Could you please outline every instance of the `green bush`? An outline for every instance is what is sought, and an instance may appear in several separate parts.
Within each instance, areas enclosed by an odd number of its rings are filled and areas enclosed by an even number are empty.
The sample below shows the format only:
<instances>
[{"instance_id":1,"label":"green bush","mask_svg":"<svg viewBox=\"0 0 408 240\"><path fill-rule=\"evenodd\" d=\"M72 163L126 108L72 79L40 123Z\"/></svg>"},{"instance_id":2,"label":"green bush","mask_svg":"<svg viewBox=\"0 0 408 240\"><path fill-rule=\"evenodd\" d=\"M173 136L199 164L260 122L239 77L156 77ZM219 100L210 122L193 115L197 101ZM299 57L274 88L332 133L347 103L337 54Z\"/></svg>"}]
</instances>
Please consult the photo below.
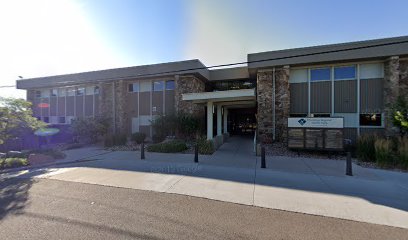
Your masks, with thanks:
<instances>
[{"instance_id":1,"label":"green bush","mask_svg":"<svg viewBox=\"0 0 408 240\"><path fill-rule=\"evenodd\" d=\"M357 141L357 155L358 159L364 162L374 162L375 160L375 141L379 138L375 135L370 135L366 134L359 137Z\"/></svg>"},{"instance_id":2,"label":"green bush","mask_svg":"<svg viewBox=\"0 0 408 240\"><path fill-rule=\"evenodd\" d=\"M120 146L126 145L127 141L127 138L125 134L117 134L113 135L107 135L105 136L104 145L105 147Z\"/></svg>"},{"instance_id":3,"label":"green bush","mask_svg":"<svg viewBox=\"0 0 408 240\"><path fill-rule=\"evenodd\" d=\"M209 155L213 154L215 150L214 148L214 144L212 140L208 140L205 138L199 138L197 141L198 148L199 154Z\"/></svg>"},{"instance_id":4,"label":"green bush","mask_svg":"<svg viewBox=\"0 0 408 240\"><path fill-rule=\"evenodd\" d=\"M408 137L400 137L398 140L398 145L397 149L398 153L398 161L400 166L405 169L408 169Z\"/></svg>"},{"instance_id":5,"label":"green bush","mask_svg":"<svg viewBox=\"0 0 408 240\"><path fill-rule=\"evenodd\" d=\"M110 126L110 119L102 116L97 116L95 117L84 117L77 119L71 124L71 128L74 136L81 142L88 142L94 143L98 141L98 136L104 136L107 134L109 126Z\"/></svg>"},{"instance_id":6,"label":"green bush","mask_svg":"<svg viewBox=\"0 0 408 240\"><path fill-rule=\"evenodd\" d=\"M6 158L4 159L0 159L0 168L12 168L16 167L27 166L28 164L28 160L25 158Z\"/></svg>"},{"instance_id":7,"label":"green bush","mask_svg":"<svg viewBox=\"0 0 408 240\"><path fill-rule=\"evenodd\" d=\"M137 132L135 134L134 132L131 136L131 139L132 141L138 143L136 144L140 144L145 141L146 137L146 134L145 133Z\"/></svg>"},{"instance_id":8,"label":"green bush","mask_svg":"<svg viewBox=\"0 0 408 240\"><path fill-rule=\"evenodd\" d=\"M147 146L147 150L150 152L172 153L181 152L187 150L188 148L185 142L180 140L171 140L171 141L159 143Z\"/></svg>"},{"instance_id":9,"label":"green bush","mask_svg":"<svg viewBox=\"0 0 408 240\"><path fill-rule=\"evenodd\" d=\"M383 167L392 165L393 161L393 147L392 140L386 139L376 139L375 142L375 156L376 162L378 165Z\"/></svg>"}]
</instances>

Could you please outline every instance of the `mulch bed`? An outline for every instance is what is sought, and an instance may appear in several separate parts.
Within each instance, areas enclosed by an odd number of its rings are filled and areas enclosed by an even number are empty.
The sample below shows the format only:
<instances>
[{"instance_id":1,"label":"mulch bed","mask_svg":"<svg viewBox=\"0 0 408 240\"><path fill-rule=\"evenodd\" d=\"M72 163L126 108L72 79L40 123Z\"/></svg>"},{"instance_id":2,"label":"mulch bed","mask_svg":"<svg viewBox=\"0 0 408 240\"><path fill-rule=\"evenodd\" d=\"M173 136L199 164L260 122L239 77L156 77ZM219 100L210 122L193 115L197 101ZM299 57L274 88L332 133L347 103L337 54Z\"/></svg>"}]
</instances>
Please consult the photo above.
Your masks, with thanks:
<instances>
[{"instance_id":1,"label":"mulch bed","mask_svg":"<svg viewBox=\"0 0 408 240\"><path fill-rule=\"evenodd\" d=\"M326 159L345 160L346 158L345 154L341 152L334 152L330 155L329 152L307 151L293 151L288 149L285 143L274 143L272 144L268 144L264 145L265 147L265 152L267 156L282 156L298 158L297 157L305 158Z\"/></svg>"}]
</instances>

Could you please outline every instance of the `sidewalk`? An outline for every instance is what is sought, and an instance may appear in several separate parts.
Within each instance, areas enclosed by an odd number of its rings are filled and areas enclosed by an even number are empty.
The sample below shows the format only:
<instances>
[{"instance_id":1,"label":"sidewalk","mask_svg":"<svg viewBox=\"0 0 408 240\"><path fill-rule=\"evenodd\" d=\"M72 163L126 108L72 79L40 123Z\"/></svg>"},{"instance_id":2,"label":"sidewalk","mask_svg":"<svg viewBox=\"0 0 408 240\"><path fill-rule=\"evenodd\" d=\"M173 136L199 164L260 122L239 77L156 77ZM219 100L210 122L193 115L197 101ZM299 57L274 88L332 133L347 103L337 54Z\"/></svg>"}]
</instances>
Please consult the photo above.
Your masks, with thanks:
<instances>
[{"instance_id":1,"label":"sidewalk","mask_svg":"<svg viewBox=\"0 0 408 240\"><path fill-rule=\"evenodd\" d=\"M240 143L231 140L230 144L224 144L218 153L211 156L200 156L198 165L192 161L195 157L191 154L172 154L146 153L146 160L140 160L140 152L112 152L98 156L99 161L91 161L72 164L55 168L46 169L46 172L30 172L21 177L36 177L110 186L179 194L249 205L297 212L353 220L399 227L408 228L408 190L404 182L408 174L379 170L367 169L353 164L354 177L344 176L345 162L338 160L321 160L298 158L276 157L267 157L267 169L261 169L257 158Z\"/></svg>"}]
</instances>

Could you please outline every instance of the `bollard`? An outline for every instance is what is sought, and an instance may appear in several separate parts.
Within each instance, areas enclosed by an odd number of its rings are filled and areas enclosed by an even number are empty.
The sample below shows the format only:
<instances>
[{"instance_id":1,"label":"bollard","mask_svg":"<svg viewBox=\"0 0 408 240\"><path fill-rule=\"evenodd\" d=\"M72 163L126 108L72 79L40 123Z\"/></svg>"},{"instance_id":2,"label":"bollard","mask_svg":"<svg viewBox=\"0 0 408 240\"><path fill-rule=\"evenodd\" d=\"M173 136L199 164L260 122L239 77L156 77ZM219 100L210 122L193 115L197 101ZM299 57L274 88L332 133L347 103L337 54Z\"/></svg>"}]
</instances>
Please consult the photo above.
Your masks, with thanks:
<instances>
[{"instance_id":1,"label":"bollard","mask_svg":"<svg viewBox=\"0 0 408 240\"><path fill-rule=\"evenodd\" d=\"M144 142L142 142L141 147L141 159L145 159L145 153Z\"/></svg>"},{"instance_id":2,"label":"bollard","mask_svg":"<svg viewBox=\"0 0 408 240\"><path fill-rule=\"evenodd\" d=\"M195 151L194 162L197 163L198 163L198 152L199 154L198 148L198 144L196 144L195 147Z\"/></svg>"},{"instance_id":3,"label":"bollard","mask_svg":"<svg viewBox=\"0 0 408 240\"><path fill-rule=\"evenodd\" d=\"M265 148L263 145L261 148L261 168L266 168L265 155Z\"/></svg>"},{"instance_id":4,"label":"bollard","mask_svg":"<svg viewBox=\"0 0 408 240\"><path fill-rule=\"evenodd\" d=\"M351 176L353 176L352 172L352 168L351 153L350 151L347 152L346 167L346 175Z\"/></svg>"}]
</instances>

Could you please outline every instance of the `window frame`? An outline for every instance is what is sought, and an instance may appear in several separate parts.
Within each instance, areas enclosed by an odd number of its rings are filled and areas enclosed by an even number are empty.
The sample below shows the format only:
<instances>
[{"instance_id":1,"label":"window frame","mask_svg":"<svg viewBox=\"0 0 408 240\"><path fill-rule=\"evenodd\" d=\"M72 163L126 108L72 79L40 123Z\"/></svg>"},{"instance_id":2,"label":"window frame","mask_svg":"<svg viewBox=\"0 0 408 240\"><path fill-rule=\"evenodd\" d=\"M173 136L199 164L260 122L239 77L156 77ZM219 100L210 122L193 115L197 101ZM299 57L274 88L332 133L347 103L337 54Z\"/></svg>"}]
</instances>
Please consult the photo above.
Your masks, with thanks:
<instances>
[{"instance_id":1,"label":"window frame","mask_svg":"<svg viewBox=\"0 0 408 240\"><path fill-rule=\"evenodd\" d=\"M362 128L382 128L386 127L384 125L384 114L382 113L378 113L378 112L376 113L359 113L358 115L359 127ZM380 125L362 125L362 123L361 119L362 115L379 115L380 117L380 121L379 119Z\"/></svg>"},{"instance_id":2,"label":"window frame","mask_svg":"<svg viewBox=\"0 0 408 240\"><path fill-rule=\"evenodd\" d=\"M330 66L325 66L327 67L310 68L310 77L309 82L312 83L316 82L331 81L331 77L332 77L331 71L332 71ZM329 74L329 75L328 79L316 80L312 80L313 72L315 70L324 70L322 69L327 69Z\"/></svg>"},{"instance_id":3,"label":"window frame","mask_svg":"<svg viewBox=\"0 0 408 240\"><path fill-rule=\"evenodd\" d=\"M85 94L85 87L77 87L75 90L75 96L84 96ZM79 94L79 93L82 88L82 94Z\"/></svg>"},{"instance_id":4,"label":"window frame","mask_svg":"<svg viewBox=\"0 0 408 240\"><path fill-rule=\"evenodd\" d=\"M128 92L131 93L136 93L140 92L140 86L139 82L135 82L133 83L129 83L128 86ZM137 91L135 91L135 86L137 86ZM131 87L132 89L132 90L130 89Z\"/></svg>"},{"instance_id":5,"label":"window frame","mask_svg":"<svg viewBox=\"0 0 408 240\"><path fill-rule=\"evenodd\" d=\"M164 91L165 89L165 84L163 80L156 80L158 81L153 81L152 84L152 90L153 92L157 92ZM161 86L161 89L156 89L155 86ZM155 84L157 83L160 83L160 85Z\"/></svg>"},{"instance_id":6,"label":"window frame","mask_svg":"<svg viewBox=\"0 0 408 240\"><path fill-rule=\"evenodd\" d=\"M357 66L355 65L342 65L340 66L333 66L333 80L336 81L352 80L356 80L357 78ZM347 68L349 67L353 67L354 69L354 78L336 78L336 69L343 68Z\"/></svg>"},{"instance_id":7,"label":"window frame","mask_svg":"<svg viewBox=\"0 0 408 240\"><path fill-rule=\"evenodd\" d=\"M57 88L53 88L48 91L50 91L49 95L50 93L50 97L58 97L58 89ZM54 91L56 91L55 95L54 92Z\"/></svg>"},{"instance_id":8,"label":"window frame","mask_svg":"<svg viewBox=\"0 0 408 240\"><path fill-rule=\"evenodd\" d=\"M166 81L165 82L165 90L170 90L168 91L172 90L175 90L175 81L173 80L168 80ZM168 83L169 83L172 82L173 86L172 84L172 88L168 88Z\"/></svg>"}]
</instances>

